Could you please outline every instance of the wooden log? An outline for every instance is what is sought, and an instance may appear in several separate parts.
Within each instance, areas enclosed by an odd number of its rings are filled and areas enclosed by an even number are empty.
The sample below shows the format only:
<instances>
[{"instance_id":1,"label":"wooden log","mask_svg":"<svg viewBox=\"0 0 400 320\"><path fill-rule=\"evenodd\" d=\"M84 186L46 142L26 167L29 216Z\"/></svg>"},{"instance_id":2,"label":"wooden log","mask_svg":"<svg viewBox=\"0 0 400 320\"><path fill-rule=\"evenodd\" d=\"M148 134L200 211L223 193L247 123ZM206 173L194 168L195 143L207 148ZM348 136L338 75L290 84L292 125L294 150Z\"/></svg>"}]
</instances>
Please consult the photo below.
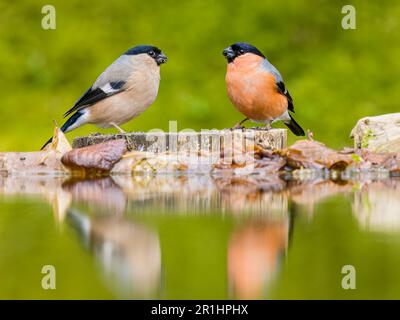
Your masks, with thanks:
<instances>
[{"instance_id":1,"label":"wooden log","mask_svg":"<svg viewBox=\"0 0 400 320\"><path fill-rule=\"evenodd\" d=\"M287 133L287 129L276 129L268 130L256 128L240 129L232 130L228 129L220 130L205 130L198 132L193 131L169 132L135 132L123 134L107 135L95 134L74 139L73 144L73 148L80 148L104 142L123 138L127 140L129 150L134 151L147 151L155 154L167 151L170 152L180 152L184 151L191 152L198 152L215 153L227 148L234 142L237 149L246 149L246 145L253 144L263 149L281 149L286 147ZM242 146L238 145L238 141L241 141Z\"/></svg>"},{"instance_id":2,"label":"wooden log","mask_svg":"<svg viewBox=\"0 0 400 320\"><path fill-rule=\"evenodd\" d=\"M376 152L389 152L400 153L400 113L394 113L392 114L387 114L379 116L370 117L366 117L359 120L351 132L351 136L354 140L354 149L367 149Z\"/></svg>"},{"instance_id":3,"label":"wooden log","mask_svg":"<svg viewBox=\"0 0 400 320\"><path fill-rule=\"evenodd\" d=\"M286 144L287 134L287 129L274 129L270 130L258 129L240 129L234 130L226 129L224 130L206 130L198 132L191 131L171 132L167 133L161 132L136 132L124 134L108 135L92 135L85 137L76 138L73 143L73 147L78 149L114 140L126 139L129 152L115 165L111 172L113 174L127 174L133 172L149 172L158 173L182 171L189 172L209 172L213 170L213 166L222 161L228 165L241 164L249 169L249 165L255 164L252 154L258 150L272 150L284 148Z\"/></svg>"}]
</instances>

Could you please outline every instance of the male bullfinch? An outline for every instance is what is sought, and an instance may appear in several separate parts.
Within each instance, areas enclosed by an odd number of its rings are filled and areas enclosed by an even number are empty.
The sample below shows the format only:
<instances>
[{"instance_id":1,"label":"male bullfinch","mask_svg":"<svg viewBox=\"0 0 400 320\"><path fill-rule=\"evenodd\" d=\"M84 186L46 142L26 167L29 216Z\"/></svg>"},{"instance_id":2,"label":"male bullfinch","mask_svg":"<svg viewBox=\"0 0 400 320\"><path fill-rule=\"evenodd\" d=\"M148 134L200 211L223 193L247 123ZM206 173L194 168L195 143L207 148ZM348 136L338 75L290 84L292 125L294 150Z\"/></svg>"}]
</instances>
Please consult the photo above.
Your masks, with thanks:
<instances>
[{"instance_id":1,"label":"male bullfinch","mask_svg":"<svg viewBox=\"0 0 400 320\"><path fill-rule=\"evenodd\" d=\"M294 112L293 100L285 86L281 74L266 58L257 48L249 44L243 43L235 43L222 52L228 62L226 77L227 92L231 101L240 112L247 117L237 124L234 128L241 128L242 123L249 119L255 122L264 123L267 129L271 129L271 123L282 120L296 136L305 136L304 130L295 121L289 112L290 111Z\"/></svg>"},{"instance_id":2,"label":"male bullfinch","mask_svg":"<svg viewBox=\"0 0 400 320\"><path fill-rule=\"evenodd\" d=\"M114 127L123 133L123 130L118 126L127 122L136 117L146 110L155 100L158 93L160 78L160 65L166 62L167 58L158 47L146 45L142 45L131 48L123 54L109 66L105 70L96 80L93 84L64 116L72 115L64 124L60 129L64 132L68 132L83 125L88 123L96 125L103 128ZM42 148L52 142L51 138Z\"/></svg>"}]
</instances>

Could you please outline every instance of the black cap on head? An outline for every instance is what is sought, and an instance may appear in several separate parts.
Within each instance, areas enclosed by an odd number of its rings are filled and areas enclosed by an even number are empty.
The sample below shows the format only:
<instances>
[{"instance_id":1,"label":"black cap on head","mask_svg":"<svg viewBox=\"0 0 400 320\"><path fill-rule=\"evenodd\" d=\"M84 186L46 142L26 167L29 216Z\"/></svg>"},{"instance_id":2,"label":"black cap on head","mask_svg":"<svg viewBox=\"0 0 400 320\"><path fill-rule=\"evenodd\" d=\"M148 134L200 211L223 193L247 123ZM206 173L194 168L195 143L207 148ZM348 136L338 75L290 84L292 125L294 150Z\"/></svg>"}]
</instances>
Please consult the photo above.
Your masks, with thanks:
<instances>
[{"instance_id":1,"label":"black cap on head","mask_svg":"<svg viewBox=\"0 0 400 320\"><path fill-rule=\"evenodd\" d=\"M132 55L147 54L154 59L157 63L159 65L164 63L167 62L167 58L160 49L154 46L148 45L141 45L132 48L128 50L123 54L128 55Z\"/></svg>"},{"instance_id":2,"label":"black cap on head","mask_svg":"<svg viewBox=\"0 0 400 320\"><path fill-rule=\"evenodd\" d=\"M247 53L251 53L259 56L265 58L265 57L257 48L252 45L246 43L238 42L233 44L229 47L223 50L223 54L228 61L228 62L232 62L235 58L239 56Z\"/></svg>"}]
</instances>

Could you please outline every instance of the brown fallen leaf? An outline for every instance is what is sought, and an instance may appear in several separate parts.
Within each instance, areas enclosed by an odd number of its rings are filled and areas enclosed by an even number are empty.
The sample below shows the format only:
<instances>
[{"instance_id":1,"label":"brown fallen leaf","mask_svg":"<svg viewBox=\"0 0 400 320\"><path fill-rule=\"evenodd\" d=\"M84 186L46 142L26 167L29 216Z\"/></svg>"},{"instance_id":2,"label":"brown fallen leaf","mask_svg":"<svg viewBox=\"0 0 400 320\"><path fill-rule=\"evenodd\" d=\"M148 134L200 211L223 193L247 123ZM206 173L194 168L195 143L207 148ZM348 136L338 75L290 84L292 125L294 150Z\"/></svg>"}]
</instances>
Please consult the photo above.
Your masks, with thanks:
<instances>
[{"instance_id":1,"label":"brown fallen leaf","mask_svg":"<svg viewBox=\"0 0 400 320\"><path fill-rule=\"evenodd\" d=\"M72 168L76 168L91 169L103 171L110 171L113 167L122 157L127 150L126 141L123 139L119 139L117 140L113 140L98 144L78 149L75 149L66 153L61 159L62 163L66 166Z\"/></svg>"},{"instance_id":2,"label":"brown fallen leaf","mask_svg":"<svg viewBox=\"0 0 400 320\"><path fill-rule=\"evenodd\" d=\"M343 170L354 161L352 155L348 154L343 154L327 147L320 142L308 140L299 140L289 147L285 149L276 151L276 154L285 157L289 166L295 169L301 168L314 169L322 169L326 168L330 169Z\"/></svg>"}]
</instances>

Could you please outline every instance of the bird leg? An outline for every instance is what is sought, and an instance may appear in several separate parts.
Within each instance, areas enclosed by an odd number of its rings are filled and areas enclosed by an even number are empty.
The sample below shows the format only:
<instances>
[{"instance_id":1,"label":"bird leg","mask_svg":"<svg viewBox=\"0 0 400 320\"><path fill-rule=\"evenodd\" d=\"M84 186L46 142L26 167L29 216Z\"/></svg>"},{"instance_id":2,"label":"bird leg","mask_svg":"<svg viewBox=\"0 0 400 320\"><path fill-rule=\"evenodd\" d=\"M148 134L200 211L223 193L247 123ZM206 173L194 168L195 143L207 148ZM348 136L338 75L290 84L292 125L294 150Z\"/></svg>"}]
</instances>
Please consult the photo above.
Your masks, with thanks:
<instances>
[{"instance_id":1,"label":"bird leg","mask_svg":"<svg viewBox=\"0 0 400 320\"><path fill-rule=\"evenodd\" d=\"M115 128L120 132L118 133L125 134L127 133L120 127L116 124L112 122L110 123L109 124L109 125L114 127Z\"/></svg>"},{"instance_id":2,"label":"bird leg","mask_svg":"<svg viewBox=\"0 0 400 320\"><path fill-rule=\"evenodd\" d=\"M129 138L129 137L123 129L116 124L112 122L111 121L110 125L116 128L119 132L119 133L124 135L126 141L127 147L129 151L133 150L133 146L134 147Z\"/></svg>"},{"instance_id":3,"label":"bird leg","mask_svg":"<svg viewBox=\"0 0 400 320\"><path fill-rule=\"evenodd\" d=\"M271 130L272 129L271 122L270 122L266 123L266 124L264 128L266 130Z\"/></svg>"},{"instance_id":4,"label":"bird leg","mask_svg":"<svg viewBox=\"0 0 400 320\"><path fill-rule=\"evenodd\" d=\"M246 121L250 119L246 118L236 124L233 128L234 129L242 129L245 127L241 125Z\"/></svg>"}]
</instances>

